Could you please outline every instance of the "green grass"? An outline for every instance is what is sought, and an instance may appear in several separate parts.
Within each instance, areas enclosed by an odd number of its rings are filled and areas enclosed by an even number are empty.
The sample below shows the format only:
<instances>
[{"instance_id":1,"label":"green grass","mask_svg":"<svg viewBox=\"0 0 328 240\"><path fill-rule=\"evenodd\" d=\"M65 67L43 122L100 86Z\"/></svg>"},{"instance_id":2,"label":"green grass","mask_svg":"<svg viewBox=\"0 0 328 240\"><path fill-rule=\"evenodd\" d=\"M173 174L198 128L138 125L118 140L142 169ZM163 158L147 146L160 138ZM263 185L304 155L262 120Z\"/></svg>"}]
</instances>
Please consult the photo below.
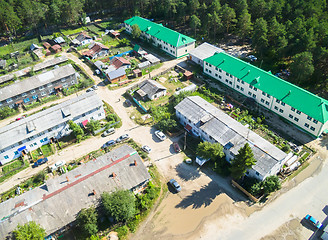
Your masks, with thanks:
<instances>
[{"instance_id":1,"label":"green grass","mask_svg":"<svg viewBox=\"0 0 328 240\"><path fill-rule=\"evenodd\" d=\"M25 164L24 167L22 167L16 170L11 172L4 176L0 177L0 183L4 181L12 176L25 169L28 167L29 167L29 165L28 161L24 161Z\"/></svg>"},{"instance_id":2,"label":"green grass","mask_svg":"<svg viewBox=\"0 0 328 240\"><path fill-rule=\"evenodd\" d=\"M46 144L46 145L41 146L42 151L44 156L46 157L51 155L53 154L53 150L51 145L50 144Z\"/></svg>"},{"instance_id":3,"label":"green grass","mask_svg":"<svg viewBox=\"0 0 328 240\"><path fill-rule=\"evenodd\" d=\"M4 166L2 169L2 173L5 174L13 170L14 169L21 167L23 165L23 161L19 159L18 159L16 160L15 160L9 164Z\"/></svg>"},{"instance_id":4,"label":"green grass","mask_svg":"<svg viewBox=\"0 0 328 240\"><path fill-rule=\"evenodd\" d=\"M21 53L25 51L28 51L30 46L34 43L39 45L39 41L37 37L29 39L25 38L21 38L18 40L11 43L6 46L4 46L0 47L0 56L2 56L11 53L15 51L19 51Z\"/></svg>"},{"instance_id":5,"label":"green grass","mask_svg":"<svg viewBox=\"0 0 328 240\"><path fill-rule=\"evenodd\" d=\"M105 32L103 30L94 25L89 25L91 26L87 26L88 29L94 32L99 35L103 34Z\"/></svg>"},{"instance_id":6,"label":"green grass","mask_svg":"<svg viewBox=\"0 0 328 240\"><path fill-rule=\"evenodd\" d=\"M83 31L87 29L84 27L79 27L77 28L73 28L61 29L61 33L63 33L65 35L72 35Z\"/></svg>"},{"instance_id":7,"label":"green grass","mask_svg":"<svg viewBox=\"0 0 328 240\"><path fill-rule=\"evenodd\" d=\"M154 65L149 68L146 68L142 70L142 75L149 74L149 72L153 72L152 71L157 69L161 67L163 64L164 63L161 63Z\"/></svg>"}]
</instances>

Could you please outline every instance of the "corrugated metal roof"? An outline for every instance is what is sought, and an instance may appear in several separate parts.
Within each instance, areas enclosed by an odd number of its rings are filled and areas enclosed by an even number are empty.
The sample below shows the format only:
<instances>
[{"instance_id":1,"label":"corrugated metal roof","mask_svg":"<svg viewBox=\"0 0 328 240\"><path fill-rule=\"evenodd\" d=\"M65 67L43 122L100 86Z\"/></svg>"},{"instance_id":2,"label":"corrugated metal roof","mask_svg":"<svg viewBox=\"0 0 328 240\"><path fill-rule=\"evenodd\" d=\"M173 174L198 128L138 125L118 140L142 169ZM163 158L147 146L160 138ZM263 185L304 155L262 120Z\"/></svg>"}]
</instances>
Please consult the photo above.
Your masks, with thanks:
<instances>
[{"instance_id":1,"label":"corrugated metal roof","mask_svg":"<svg viewBox=\"0 0 328 240\"><path fill-rule=\"evenodd\" d=\"M275 166L279 161L283 161L288 155L269 142L258 135L205 100L198 96L193 96L186 98L175 107L175 109L188 119L195 124L205 118L210 119L199 128L206 133L223 146L231 142L234 146L229 150L236 155L239 149L244 146L247 141L252 149L257 162L253 169L259 172L263 176L269 173L273 166ZM208 118L208 114L212 116L212 118Z\"/></svg>"},{"instance_id":2,"label":"corrugated metal roof","mask_svg":"<svg viewBox=\"0 0 328 240\"><path fill-rule=\"evenodd\" d=\"M217 47L206 42L204 42L204 43L191 50L189 54L198 58L199 59L203 60L214 55L215 53L219 53L225 51L222 49Z\"/></svg>"},{"instance_id":3,"label":"corrugated metal roof","mask_svg":"<svg viewBox=\"0 0 328 240\"><path fill-rule=\"evenodd\" d=\"M180 46L194 42L196 40L187 36L165 27L161 24L158 24L145 19L138 16L135 16L125 21L124 22L129 25L132 26L136 23L138 25L141 31L145 32L150 35L155 37L176 47L180 47Z\"/></svg>"},{"instance_id":4,"label":"corrugated metal roof","mask_svg":"<svg viewBox=\"0 0 328 240\"><path fill-rule=\"evenodd\" d=\"M98 157L95 161L90 161L67 173L47 180L45 185L34 189L1 203L0 204L0 219L10 216L11 217L0 222L0 238L5 240L8 233L12 231L16 227L18 223L23 224L29 221L34 221L38 223L50 234L75 220L76 216L80 210L97 204L100 199L100 195L104 192L112 192L118 189L131 189L148 180L150 176L139 155L137 154L131 154L136 150L126 145L124 145L102 156ZM111 177L113 171L116 175L116 178ZM133 165L135 160L138 165ZM97 195L92 195L94 190ZM114 161L122 159L122 161L116 162ZM48 198L43 197L54 195ZM109 165L114 162L116 164Z\"/></svg>"},{"instance_id":5,"label":"corrugated metal roof","mask_svg":"<svg viewBox=\"0 0 328 240\"><path fill-rule=\"evenodd\" d=\"M148 95L148 97L152 97L154 94L160 90L164 91L166 88L157 82L153 80L148 79L148 80L143 81L139 86L142 91Z\"/></svg>"},{"instance_id":6,"label":"corrugated metal roof","mask_svg":"<svg viewBox=\"0 0 328 240\"><path fill-rule=\"evenodd\" d=\"M44 85L72 75L76 73L74 69L71 64L66 65L47 72L34 76L15 83L7 86L0 89L0 101L3 101L7 99L18 95L29 91L39 87L44 86Z\"/></svg>"},{"instance_id":7,"label":"corrugated metal roof","mask_svg":"<svg viewBox=\"0 0 328 240\"><path fill-rule=\"evenodd\" d=\"M102 102L96 94L95 92L89 92L72 99L66 101L55 106L45 110L32 115L28 117L15 122L8 125L4 127L0 128L0 150L10 146L30 137L35 135L74 118L75 117L94 109L102 106ZM65 113L70 118L63 116L63 108ZM31 126L32 122L34 127Z\"/></svg>"},{"instance_id":8,"label":"corrugated metal roof","mask_svg":"<svg viewBox=\"0 0 328 240\"><path fill-rule=\"evenodd\" d=\"M265 92L298 110L319 121L324 124L328 119L328 101L301 88L279 78L270 73L232 56L222 52L204 60L207 62L246 82Z\"/></svg>"},{"instance_id":9,"label":"corrugated metal roof","mask_svg":"<svg viewBox=\"0 0 328 240\"><path fill-rule=\"evenodd\" d=\"M108 73L108 77L110 80L115 79L119 77L124 76L126 73L124 69L125 68L119 68L116 70L112 71Z\"/></svg>"}]
</instances>

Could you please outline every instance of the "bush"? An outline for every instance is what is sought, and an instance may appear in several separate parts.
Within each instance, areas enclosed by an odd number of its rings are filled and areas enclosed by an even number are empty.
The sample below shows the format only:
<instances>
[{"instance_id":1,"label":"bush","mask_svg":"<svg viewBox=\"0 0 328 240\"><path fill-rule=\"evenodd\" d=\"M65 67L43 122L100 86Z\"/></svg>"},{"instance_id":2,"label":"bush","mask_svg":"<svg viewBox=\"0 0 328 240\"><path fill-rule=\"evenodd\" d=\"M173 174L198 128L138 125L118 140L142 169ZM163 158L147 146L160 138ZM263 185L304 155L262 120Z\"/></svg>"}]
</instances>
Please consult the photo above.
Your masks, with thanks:
<instances>
[{"instance_id":1,"label":"bush","mask_svg":"<svg viewBox=\"0 0 328 240\"><path fill-rule=\"evenodd\" d=\"M120 227L115 230L118 234L119 239L125 239L129 232L129 230L127 226L125 225L124 225Z\"/></svg>"},{"instance_id":2,"label":"bush","mask_svg":"<svg viewBox=\"0 0 328 240\"><path fill-rule=\"evenodd\" d=\"M127 225L130 231L130 232L134 233L136 230L139 224L141 219L140 220L140 216L139 214L135 216L135 218L129 221L128 221Z\"/></svg>"},{"instance_id":3,"label":"bush","mask_svg":"<svg viewBox=\"0 0 328 240\"><path fill-rule=\"evenodd\" d=\"M280 149L286 153L289 153L290 151L290 146L287 144L285 145Z\"/></svg>"}]
</instances>

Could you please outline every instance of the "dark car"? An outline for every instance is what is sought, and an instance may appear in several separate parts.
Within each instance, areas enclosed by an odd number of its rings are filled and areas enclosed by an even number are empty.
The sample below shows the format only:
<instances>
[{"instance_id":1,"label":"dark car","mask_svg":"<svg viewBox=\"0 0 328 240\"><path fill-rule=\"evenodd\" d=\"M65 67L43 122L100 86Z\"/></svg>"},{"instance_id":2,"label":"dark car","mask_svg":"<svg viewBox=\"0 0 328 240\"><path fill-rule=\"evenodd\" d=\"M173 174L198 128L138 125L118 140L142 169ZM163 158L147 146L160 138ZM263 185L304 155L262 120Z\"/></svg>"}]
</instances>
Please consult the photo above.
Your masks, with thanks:
<instances>
[{"instance_id":1,"label":"dark car","mask_svg":"<svg viewBox=\"0 0 328 240\"><path fill-rule=\"evenodd\" d=\"M174 142L173 145L175 152L177 153L181 152L181 150L178 143L176 142Z\"/></svg>"},{"instance_id":2,"label":"dark car","mask_svg":"<svg viewBox=\"0 0 328 240\"><path fill-rule=\"evenodd\" d=\"M181 187L175 179L171 179L169 182L170 185L174 188L176 192L180 192L181 191Z\"/></svg>"},{"instance_id":3,"label":"dark car","mask_svg":"<svg viewBox=\"0 0 328 240\"><path fill-rule=\"evenodd\" d=\"M111 140L109 141L104 144L103 144L102 148L105 148L110 146L115 145L116 142L113 140Z\"/></svg>"},{"instance_id":4,"label":"dark car","mask_svg":"<svg viewBox=\"0 0 328 240\"><path fill-rule=\"evenodd\" d=\"M125 134L116 139L116 143L117 143L121 142L130 138L128 134Z\"/></svg>"},{"instance_id":5,"label":"dark car","mask_svg":"<svg viewBox=\"0 0 328 240\"><path fill-rule=\"evenodd\" d=\"M47 162L49 160L46 158L40 158L42 159L38 159L32 166L34 168L39 166Z\"/></svg>"}]
</instances>

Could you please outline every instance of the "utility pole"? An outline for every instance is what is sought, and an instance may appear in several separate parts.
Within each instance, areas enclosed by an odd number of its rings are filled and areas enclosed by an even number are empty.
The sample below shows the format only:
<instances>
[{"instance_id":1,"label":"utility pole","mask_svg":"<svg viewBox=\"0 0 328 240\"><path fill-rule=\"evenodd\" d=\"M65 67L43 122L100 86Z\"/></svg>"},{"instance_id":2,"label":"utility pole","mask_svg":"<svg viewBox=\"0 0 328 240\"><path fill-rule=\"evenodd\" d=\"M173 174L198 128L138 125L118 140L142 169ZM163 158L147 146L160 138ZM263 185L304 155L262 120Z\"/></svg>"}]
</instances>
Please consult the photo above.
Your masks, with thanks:
<instances>
[{"instance_id":1,"label":"utility pole","mask_svg":"<svg viewBox=\"0 0 328 240\"><path fill-rule=\"evenodd\" d=\"M184 152L186 149L186 141L187 131L185 131L184 140Z\"/></svg>"}]
</instances>

